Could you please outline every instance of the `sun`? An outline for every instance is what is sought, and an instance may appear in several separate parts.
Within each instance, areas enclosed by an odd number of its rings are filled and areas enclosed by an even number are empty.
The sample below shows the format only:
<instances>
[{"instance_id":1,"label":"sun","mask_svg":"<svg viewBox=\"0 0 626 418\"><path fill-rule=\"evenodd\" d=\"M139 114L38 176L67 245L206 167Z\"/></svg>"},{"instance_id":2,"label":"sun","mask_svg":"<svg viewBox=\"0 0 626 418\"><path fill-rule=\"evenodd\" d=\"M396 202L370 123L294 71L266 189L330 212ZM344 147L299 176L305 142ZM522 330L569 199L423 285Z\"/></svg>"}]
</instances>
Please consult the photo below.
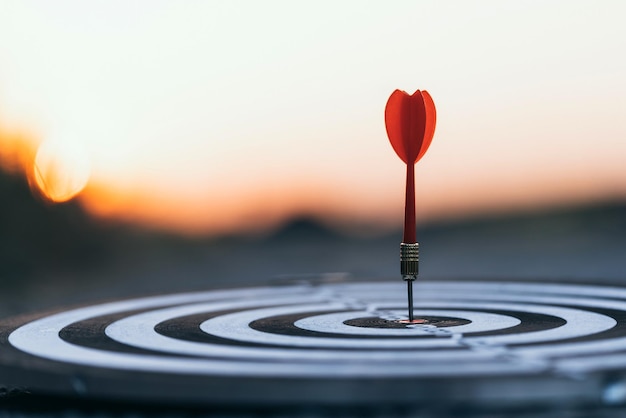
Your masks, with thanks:
<instances>
[{"instance_id":1,"label":"sun","mask_svg":"<svg viewBox=\"0 0 626 418\"><path fill-rule=\"evenodd\" d=\"M68 201L77 195L83 190L90 178L91 166L89 157L82 146L65 142L45 141L37 150L33 166L33 177L37 186L45 198L56 203Z\"/></svg>"}]
</instances>

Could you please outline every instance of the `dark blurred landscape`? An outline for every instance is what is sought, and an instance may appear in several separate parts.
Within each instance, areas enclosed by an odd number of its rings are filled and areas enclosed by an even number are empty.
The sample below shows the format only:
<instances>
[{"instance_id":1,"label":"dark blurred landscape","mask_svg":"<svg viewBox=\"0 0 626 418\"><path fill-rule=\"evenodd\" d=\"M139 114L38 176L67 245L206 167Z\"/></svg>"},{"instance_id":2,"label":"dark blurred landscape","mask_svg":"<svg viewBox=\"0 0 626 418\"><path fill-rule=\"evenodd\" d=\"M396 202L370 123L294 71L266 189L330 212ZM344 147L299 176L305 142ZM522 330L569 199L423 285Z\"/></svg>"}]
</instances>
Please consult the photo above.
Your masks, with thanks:
<instances>
[{"instance_id":1,"label":"dark blurred landscape","mask_svg":"<svg viewBox=\"0 0 626 418\"><path fill-rule=\"evenodd\" d=\"M231 236L191 238L117 222L92 219L76 202L52 205L34 197L24 178L0 172L0 313L2 317L63 306L133 296L233 286L264 284L321 277L336 280L397 278L400 230L363 238L339 232L314 219L305 218L293 219L275 231L262 236ZM569 281L626 284L626 201L612 201L583 206L426 224L418 226L418 238L421 244L421 276L426 279L507 279Z\"/></svg>"}]
</instances>

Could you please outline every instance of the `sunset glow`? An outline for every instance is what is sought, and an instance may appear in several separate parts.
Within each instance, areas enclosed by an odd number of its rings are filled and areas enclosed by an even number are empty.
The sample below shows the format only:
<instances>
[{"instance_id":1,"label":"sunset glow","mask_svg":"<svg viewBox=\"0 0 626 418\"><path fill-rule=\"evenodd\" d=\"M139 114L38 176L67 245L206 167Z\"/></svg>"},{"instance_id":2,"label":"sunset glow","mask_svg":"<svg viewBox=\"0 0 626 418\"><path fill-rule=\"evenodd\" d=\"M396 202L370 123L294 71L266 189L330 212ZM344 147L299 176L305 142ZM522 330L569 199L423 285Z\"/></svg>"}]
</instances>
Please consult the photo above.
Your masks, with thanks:
<instances>
[{"instance_id":1,"label":"sunset glow","mask_svg":"<svg viewBox=\"0 0 626 418\"><path fill-rule=\"evenodd\" d=\"M11 131L6 129L0 123L0 168L9 173L14 174L22 174L27 176L32 169L36 151L37 151L38 143L32 135L28 135L23 132Z\"/></svg>"},{"instance_id":2,"label":"sunset glow","mask_svg":"<svg viewBox=\"0 0 626 418\"><path fill-rule=\"evenodd\" d=\"M89 159L83 150L77 145L72 146L66 143L44 142L38 149L33 165L33 177L42 194L51 201L59 203L69 200L81 192L89 180L90 170Z\"/></svg>"},{"instance_id":3,"label":"sunset glow","mask_svg":"<svg viewBox=\"0 0 626 418\"><path fill-rule=\"evenodd\" d=\"M406 1L365 3L357 1L303 3L284 1L174 2L162 0L101 2L24 0L0 5L0 129L23 134L0 136L0 163L37 171L36 184L61 200L75 196L91 213L194 234L267 229L293 216L310 215L338 224L387 228L401 225L404 201L404 167L389 148L384 125L385 100L395 90L428 90L437 105L437 129L429 151L416 167L416 206L418 221L626 197L626 123L622 113L626 106L626 26L622 23L626 2L553 1L418 2ZM35 166L35 153L40 143L68 144L65 151L41 153Z\"/></svg>"}]
</instances>

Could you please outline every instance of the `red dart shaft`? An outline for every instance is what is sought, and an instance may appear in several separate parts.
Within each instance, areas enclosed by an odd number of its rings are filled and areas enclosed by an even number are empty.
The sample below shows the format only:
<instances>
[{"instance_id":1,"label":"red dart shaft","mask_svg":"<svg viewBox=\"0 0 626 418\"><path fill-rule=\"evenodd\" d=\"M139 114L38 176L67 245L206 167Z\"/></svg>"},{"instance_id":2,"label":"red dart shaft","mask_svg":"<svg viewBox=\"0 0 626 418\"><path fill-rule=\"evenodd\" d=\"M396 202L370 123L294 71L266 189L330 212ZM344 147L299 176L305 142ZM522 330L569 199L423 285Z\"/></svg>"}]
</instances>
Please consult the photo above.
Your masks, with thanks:
<instances>
[{"instance_id":1,"label":"red dart shaft","mask_svg":"<svg viewBox=\"0 0 626 418\"><path fill-rule=\"evenodd\" d=\"M414 167L413 163L407 164L406 183L405 212L403 242L409 244L416 243L416 223L415 200L415 190Z\"/></svg>"}]
</instances>

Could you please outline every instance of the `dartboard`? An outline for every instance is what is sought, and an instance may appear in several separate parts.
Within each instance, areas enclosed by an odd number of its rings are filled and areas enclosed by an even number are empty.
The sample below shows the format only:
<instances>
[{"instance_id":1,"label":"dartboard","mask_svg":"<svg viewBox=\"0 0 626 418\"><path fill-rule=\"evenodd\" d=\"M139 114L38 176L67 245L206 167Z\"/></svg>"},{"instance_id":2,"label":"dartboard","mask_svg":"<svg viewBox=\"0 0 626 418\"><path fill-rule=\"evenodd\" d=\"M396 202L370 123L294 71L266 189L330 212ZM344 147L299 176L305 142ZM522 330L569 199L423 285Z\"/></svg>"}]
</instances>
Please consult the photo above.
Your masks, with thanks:
<instances>
[{"instance_id":1,"label":"dartboard","mask_svg":"<svg viewBox=\"0 0 626 418\"><path fill-rule=\"evenodd\" d=\"M135 400L150 400L204 403L346 403L446 401L488 402L499 399L552 400L563 398L595 401L622 402L626 395L620 376L626 371L626 289L591 285L472 281L415 282L415 314L420 323L407 323L406 292L402 281L287 285L233 289L155 296L98 304L3 322L0 331L0 374L6 382L35 392Z\"/></svg>"}]
</instances>

